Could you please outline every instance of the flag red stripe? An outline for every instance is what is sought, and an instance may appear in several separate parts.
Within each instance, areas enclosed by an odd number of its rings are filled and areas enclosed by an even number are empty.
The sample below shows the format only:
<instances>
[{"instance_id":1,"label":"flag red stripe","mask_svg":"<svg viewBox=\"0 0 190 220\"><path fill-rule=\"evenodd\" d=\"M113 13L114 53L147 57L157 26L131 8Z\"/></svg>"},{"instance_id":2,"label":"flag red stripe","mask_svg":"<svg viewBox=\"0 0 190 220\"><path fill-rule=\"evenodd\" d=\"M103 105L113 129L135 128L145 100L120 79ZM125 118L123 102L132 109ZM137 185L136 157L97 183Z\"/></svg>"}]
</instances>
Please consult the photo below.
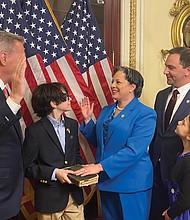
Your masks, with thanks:
<instances>
[{"instance_id":1,"label":"flag red stripe","mask_svg":"<svg viewBox=\"0 0 190 220\"><path fill-rule=\"evenodd\" d=\"M93 95L88 88L81 73L76 64L71 54L67 54L65 57L66 60L69 65L70 68L78 83L78 84L82 91L85 97L86 96L87 96L92 99L93 97Z\"/></svg>"},{"instance_id":2,"label":"flag red stripe","mask_svg":"<svg viewBox=\"0 0 190 220\"><path fill-rule=\"evenodd\" d=\"M94 111L93 111L96 118L98 118L99 115L101 110L102 109L99 101L93 86L90 76L89 69L87 72L88 86L91 93L94 94L93 97L93 99L90 99L90 102L94 103Z\"/></svg>"},{"instance_id":3,"label":"flag red stripe","mask_svg":"<svg viewBox=\"0 0 190 220\"><path fill-rule=\"evenodd\" d=\"M102 90L104 93L104 95L106 99L108 104L114 103L113 102L113 101L110 89L110 85L108 85L105 75L100 62L98 62L94 64L94 68L96 72L98 78L102 88Z\"/></svg>"},{"instance_id":4,"label":"flag red stripe","mask_svg":"<svg viewBox=\"0 0 190 220\"><path fill-rule=\"evenodd\" d=\"M71 98L71 102L73 111L75 113L76 117L80 124L83 120L83 116L82 118L80 107L77 100L76 99L73 92L74 91L71 87L70 89L69 83L68 85L66 78L65 80L64 71L63 73L56 61L54 62L50 65L57 80L57 81L62 83L65 84L69 91L69 94Z\"/></svg>"},{"instance_id":5,"label":"flag red stripe","mask_svg":"<svg viewBox=\"0 0 190 220\"><path fill-rule=\"evenodd\" d=\"M47 70L44 65L42 58L38 53L36 56L38 61L40 65L42 70L42 74L43 74L46 80L46 82L51 82L51 78L50 78Z\"/></svg>"},{"instance_id":6,"label":"flag red stripe","mask_svg":"<svg viewBox=\"0 0 190 220\"><path fill-rule=\"evenodd\" d=\"M28 85L32 93L33 89L37 86L37 84L36 80L33 74L33 72L29 63L28 62L27 60L27 65L25 77Z\"/></svg>"},{"instance_id":7,"label":"flag red stripe","mask_svg":"<svg viewBox=\"0 0 190 220\"><path fill-rule=\"evenodd\" d=\"M24 99L21 101L21 107L22 105L21 110L24 121L26 125L27 126L28 126L34 122L32 117L30 113L26 103Z\"/></svg>"}]
</instances>

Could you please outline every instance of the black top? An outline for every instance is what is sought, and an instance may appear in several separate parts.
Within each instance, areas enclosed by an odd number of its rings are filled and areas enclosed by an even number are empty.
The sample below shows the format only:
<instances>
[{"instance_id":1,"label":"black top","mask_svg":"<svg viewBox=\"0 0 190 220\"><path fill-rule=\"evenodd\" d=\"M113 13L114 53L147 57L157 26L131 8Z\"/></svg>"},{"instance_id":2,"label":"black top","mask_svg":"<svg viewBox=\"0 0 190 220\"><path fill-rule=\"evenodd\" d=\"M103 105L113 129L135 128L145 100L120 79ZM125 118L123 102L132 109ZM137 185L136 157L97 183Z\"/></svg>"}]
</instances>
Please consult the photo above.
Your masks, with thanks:
<instances>
[{"instance_id":1,"label":"black top","mask_svg":"<svg viewBox=\"0 0 190 220\"><path fill-rule=\"evenodd\" d=\"M171 204L170 209L169 207L168 213L169 217L173 219L174 218L182 213L186 210L190 209L190 153L186 153L188 154L183 155L181 160L177 162L173 169L172 174L172 176L173 182L178 184L179 188L179 192L177 196L177 200Z\"/></svg>"}]
</instances>

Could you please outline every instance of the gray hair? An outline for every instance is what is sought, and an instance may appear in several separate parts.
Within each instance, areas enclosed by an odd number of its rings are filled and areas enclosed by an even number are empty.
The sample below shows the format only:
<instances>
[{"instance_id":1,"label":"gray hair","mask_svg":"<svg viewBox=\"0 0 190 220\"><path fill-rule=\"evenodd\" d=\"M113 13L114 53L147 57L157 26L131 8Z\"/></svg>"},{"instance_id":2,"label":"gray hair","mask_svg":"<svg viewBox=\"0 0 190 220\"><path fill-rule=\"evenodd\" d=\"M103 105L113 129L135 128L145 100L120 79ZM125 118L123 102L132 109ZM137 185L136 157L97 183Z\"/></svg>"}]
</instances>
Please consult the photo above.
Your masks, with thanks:
<instances>
[{"instance_id":1,"label":"gray hair","mask_svg":"<svg viewBox=\"0 0 190 220\"><path fill-rule=\"evenodd\" d=\"M15 41L19 41L20 43L24 44L24 37L23 37L19 35L14 34L9 32L4 31L0 31L0 52L3 51L11 52L13 47L13 43L14 45Z\"/></svg>"}]
</instances>

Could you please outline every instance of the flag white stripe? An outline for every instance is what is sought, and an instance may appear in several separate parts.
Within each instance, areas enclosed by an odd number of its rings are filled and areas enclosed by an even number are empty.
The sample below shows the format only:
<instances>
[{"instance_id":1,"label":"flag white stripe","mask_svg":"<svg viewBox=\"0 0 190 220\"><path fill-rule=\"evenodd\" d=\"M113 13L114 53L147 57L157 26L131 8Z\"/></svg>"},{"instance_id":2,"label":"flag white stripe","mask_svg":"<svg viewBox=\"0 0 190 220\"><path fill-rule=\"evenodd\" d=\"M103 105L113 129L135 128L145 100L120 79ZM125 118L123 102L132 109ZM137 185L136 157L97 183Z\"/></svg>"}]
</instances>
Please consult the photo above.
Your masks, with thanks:
<instances>
[{"instance_id":1,"label":"flag white stripe","mask_svg":"<svg viewBox=\"0 0 190 220\"><path fill-rule=\"evenodd\" d=\"M58 58L57 62L59 65L60 69L61 69L65 72L63 72L65 79L66 79L69 86L75 93L74 95L75 95L76 100L79 100L80 101L84 95L83 94L83 93L74 75L73 74L73 73L70 67L65 58L66 57L63 57L59 59Z\"/></svg>"},{"instance_id":2,"label":"flag white stripe","mask_svg":"<svg viewBox=\"0 0 190 220\"><path fill-rule=\"evenodd\" d=\"M97 74L95 70L93 64L89 69L91 81L93 85L94 89L95 92L97 97L98 97L99 102L102 108L106 105L107 105L107 101L104 94L102 87L97 76Z\"/></svg>"},{"instance_id":3,"label":"flag white stripe","mask_svg":"<svg viewBox=\"0 0 190 220\"><path fill-rule=\"evenodd\" d=\"M111 85L112 79L112 69L111 71L110 66L108 62L107 58L104 59L100 61L103 71L105 74L104 75L107 81L108 85Z\"/></svg>"},{"instance_id":4,"label":"flag white stripe","mask_svg":"<svg viewBox=\"0 0 190 220\"><path fill-rule=\"evenodd\" d=\"M43 83L47 81L46 80L44 76L43 72L36 56L37 55L33 56L27 59L30 65L31 70L38 85Z\"/></svg>"}]
</instances>

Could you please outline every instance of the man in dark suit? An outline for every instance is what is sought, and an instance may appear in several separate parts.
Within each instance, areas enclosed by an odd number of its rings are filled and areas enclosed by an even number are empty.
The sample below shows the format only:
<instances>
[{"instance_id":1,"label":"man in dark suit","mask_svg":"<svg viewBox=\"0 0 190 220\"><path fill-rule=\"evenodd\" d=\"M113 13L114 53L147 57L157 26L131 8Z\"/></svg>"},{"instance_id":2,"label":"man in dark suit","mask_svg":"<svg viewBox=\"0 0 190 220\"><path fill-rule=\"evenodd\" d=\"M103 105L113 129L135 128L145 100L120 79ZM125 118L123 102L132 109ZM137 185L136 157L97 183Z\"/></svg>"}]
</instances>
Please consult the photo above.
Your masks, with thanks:
<instances>
[{"instance_id":1,"label":"man in dark suit","mask_svg":"<svg viewBox=\"0 0 190 220\"><path fill-rule=\"evenodd\" d=\"M182 142L175 132L176 127L178 122L187 116L190 112L190 48L183 47L174 48L169 50L169 54L166 60L164 73L167 79L167 84L170 86L163 90L158 92L155 103L155 109L157 113L157 125L155 135L153 140L150 146L150 155L153 163L154 169L154 180L151 209L150 220L160 220L165 218L161 214L169 207L168 194L169 183L171 182L171 172L175 162L177 154L183 150ZM178 93L176 97L177 99L174 106L173 110L171 110L170 99L174 100L172 94L175 89ZM169 111L166 109L170 109L171 113L171 117L169 119L169 123L167 126L166 122L167 118L165 112Z\"/></svg>"},{"instance_id":2,"label":"man in dark suit","mask_svg":"<svg viewBox=\"0 0 190 220\"><path fill-rule=\"evenodd\" d=\"M22 135L21 128L19 122L20 117L21 119L21 114L19 110L21 101L24 96L25 88L25 84L24 79L26 64L26 59L24 49L24 38L4 31L0 31L0 219L2 220L7 219L11 219L19 213L20 207L23 190L23 185L24 175L23 168L22 149L21 151L22 143ZM12 83L12 90L9 96L7 91L5 87L7 83Z\"/></svg>"},{"instance_id":3,"label":"man in dark suit","mask_svg":"<svg viewBox=\"0 0 190 220\"><path fill-rule=\"evenodd\" d=\"M38 213L38 219L42 220L51 219L63 219L84 220L83 204L83 193L81 188L71 183L67 175L69 173L73 173L73 171L66 170L65 168L76 164L84 164L80 154L78 135L78 125L77 121L62 115L65 112L71 110L71 103L69 98L67 89L63 84L56 82L52 83L48 83L37 86L32 95L32 106L35 112L41 119L32 125L26 128L24 144L23 150L24 154L24 165L26 178L34 179L36 184L35 191L35 208Z\"/></svg>"}]
</instances>

